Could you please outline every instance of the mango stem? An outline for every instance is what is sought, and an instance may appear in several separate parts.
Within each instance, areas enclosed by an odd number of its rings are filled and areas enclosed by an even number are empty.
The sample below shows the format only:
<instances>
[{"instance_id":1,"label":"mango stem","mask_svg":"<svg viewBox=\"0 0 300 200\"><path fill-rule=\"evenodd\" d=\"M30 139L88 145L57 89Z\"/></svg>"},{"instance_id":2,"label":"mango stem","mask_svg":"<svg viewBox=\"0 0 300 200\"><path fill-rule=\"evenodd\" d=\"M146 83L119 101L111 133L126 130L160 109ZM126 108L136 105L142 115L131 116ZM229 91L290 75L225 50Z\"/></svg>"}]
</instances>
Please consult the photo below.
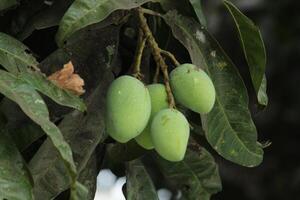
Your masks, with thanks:
<instances>
[{"instance_id":1,"label":"mango stem","mask_svg":"<svg viewBox=\"0 0 300 200\"><path fill-rule=\"evenodd\" d=\"M140 80L144 77L142 73L141 72L140 67L143 53L147 39L144 35L143 31L140 27L139 29L139 34L137 43L137 47L135 53L134 59L134 63L132 64L133 74L134 77Z\"/></svg>"},{"instance_id":2,"label":"mango stem","mask_svg":"<svg viewBox=\"0 0 300 200\"><path fill-rule=\"evenodd\" d=\"M158 45L147 23L147 19L145 18L143 10L140 8L138 8L138 13L140 25L140 27L143 31L147 39L147 43L148 43L152 53L154 59L158 67L159 66L160 67L163 74L165 87L168 97L169 108L175 108L175 102L174 97L172 93L169 80L168 67L165 62L162 56L161 55L161 50Z\"/></svg>"}]
</instances>

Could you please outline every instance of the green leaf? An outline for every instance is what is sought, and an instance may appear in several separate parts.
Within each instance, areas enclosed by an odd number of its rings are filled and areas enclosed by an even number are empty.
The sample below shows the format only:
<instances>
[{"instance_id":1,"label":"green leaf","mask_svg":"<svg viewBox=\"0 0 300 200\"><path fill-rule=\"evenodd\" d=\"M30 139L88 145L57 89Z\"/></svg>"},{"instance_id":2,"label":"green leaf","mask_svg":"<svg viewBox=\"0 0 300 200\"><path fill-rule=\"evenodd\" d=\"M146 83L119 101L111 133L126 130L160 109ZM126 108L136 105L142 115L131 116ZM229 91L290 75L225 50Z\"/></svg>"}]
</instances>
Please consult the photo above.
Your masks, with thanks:
<instances>
[{"instance_id":1,"label":"green leaf","mask_svg":"<svg viewBox=\"0 0 300 200\"><path fill-rule=\"evenodd\" d=\"M170 162L156 155L156 161L162 173L169 182L174 187L182 192L182 199L188 200L193 199L210 200L211 195L221 191L222 187L220 177L218 172L218 168L212 156L204 148L199 147L195 150L187 150L184 160L177 162Z\"/></svg>"},{"instance_id":2,"label":"green leaf","mask_svg":"<svg viewBox=\"0 0 300 200\"><path fill-rule=\"evenodd\" d=\"M100 23L91 26L76 33L70 43L68 39L67 47L63 49L59 49L46 58L40 65L43 70L49 73L57 70L57 66L60 66L70 60L78 65L77 72L82 75L86 85L86 98L87 111L83 113L76 110L68 114L64 112L58 114L57 117L65 116L59 125L59 127L65 139L71 146L78 173L81 174L86 167L88 161L99 143L104 141L106 137L104 120L105 98L107 89L112 81L114 77L111 71L113 66L118 66L119 64L114 62L118 61L117 56L119 33L120 26L113 25L114 19L108 19ZM48 138L41 146L29 163L29 167L33 175L34 182L36 183L33 190L36 199L52 199L70 187L70 178L64 165L62 160ZM85 185L87 183L81 182Z\"/></svg>"},{"instance_id":3,"label":"green leaf","mask_svg":"<svg viewBox=\"0 0 300 200\"><path fill-rule=\"evenodd\" d=\"M84 168L80 173L78 180L88 189L88 196L83 200L94 200L94 198L97 188L97 177L99 173L101 166L99 166L103 163L98 162L102 160L102 155L99 155L95 150Z\"/></svg>"},{"instance_id":4,"label":"green leaf","mask_svg":"<svg viewBox=\"0 0 300 200\"><path fill-rule=\"evenodd\" d=\"M189 0L173 1L175 0L159 0L160 5L162 6L163 10L167 12L172 10L176 10L181 14L185 16L194 17L193 7L191 5Z\"/></svg>"},{"instance_id":5,"label":"green leaf","mask_svg":"<svg viewBox=\"0 0 300 200\"><path fill-rule=\"evenodd\" d=\"M78 173L80 173L85 167L90 157L98 144L103 141L106 137L104 126L104 117L103 115L105 106L104 95L110 83L113 79L111 72L106 73L104 73L105 79L102 79L94 93L89 97L87 105L88 106L86 114L76 111L76 110L67 115L60 124L59 126L66 139L71 146L73 150L74 159L77 164ZM61 159L49 140L46 140L30 162L29 166L32 172L35 184L34 189L34 194L37 199L43 198L48 199L54 198L56 196L61 192L67 189L69 186L70 181L68 176L66 176L66 170ZM46 177L52 177L52 179L46 182L44 181ZM53 184L57 187L52 188Z\"/></svg>"},{"instance_id":6,"label":"green leaf","mask_svg":"<svg viewBox=\"0 0 300 200\"><path fill-rule=\"evenodd\" d=\"M206 27L207 25L206 19L203 12L202 5L202 0L189 0L192 5L197 16L199 21L201 24L202 25Z\"/></svg>"},{"instance_id":7,"label":"green leaf","mask_svg":"<svg viewBox=\"0 0 300 200\"><path fill-rule=\"evenodd\" d=\"M139 159L128 162L128 163L126 167L126 199L129 200L145 200L143 199L152 200L158 200L158 197L154 186L151 179L146 170L143 164Z\"/></svg>"},{"instance_id":8,"label":"green leaf","mask_svg":"<svg viewBox=\"0 0 300 200\"><path fill-rule=\"evenodd\" d=\"M41 126L41 127L49 137L52 143L58 151L60 155L64 162L64 164L67 168L68 172L72 179L72 185L73 183L75 188L77 172L73 159L72 155L72 151L70 147L63 137L58 127L49 120L49 115L47 107L45 103L39 94L30 86L12 74L2 70L0 70L0 92L10 99L16 102L27 116L31 118L35 122Z\"/></svg>"},{"instance_id":9,"label":"green leaf","mask_svg":"<svg viewBox=\"0 0 300 200\"><path fill-rule=\"evenodd\" d=\"M268 103L267 89L267 82L265 74L264 74L260 87L258 91L257 97L258 95L258 101L261 105L266 106Z\"/></svg>"},{"instance_id":10,"label":"green leaf","mask_svg":"<svg viewBox=\"0 0 300 200\"><path fill-rule=\"evenodd\" d=\"M71 192L70 197L71 195L70 199L73 200L81 200L85 199L86 200L88 195L88 191L86 187L77 181L76 181L75 185L71 187Z\"/></svg>"},{"instance_id":11,"label":"green leaf","mask_svg":"<svg viewBox=\"0 0 300 200\"><path fill-rule=\"evenodd\" d=\"M25 162L24 161L16 146L8 134L6 130L1 127L0 136L0 200L6 199L11 200L33 200L32 188L30 176L28 170L26 170Z\"/></svg>"},{"instance_id":12,"label":"green leaf","mask_svg":"<svg viewBox=\"0 0 300 200\"><path fill-rule=\"evenodd\" d=\"M86 107L83 101L77 96L67 91L60 88L47 79L44 75L39 72L35 72L31 71L33 72L25 72L20 74L20 78L27 82L27 83L40 92L51 98L53 100L59 104L77 109L81 111L85 111Z\"/></svg>"},{"instance_id":13,"label":"green leaf","mask_svg":"<svg viewBox=\"0 0 300 200\"><path fill-rule=\"evenodd\" d=\"M120 162L125 162L133 160L138 158L145 154L146 150L136 143L135 140L132 140L124 144L122 143L117 143L109 144L105 147L107 147L107 157L108 155L111 161Z\"/></svg>"},{"instance_id":14,"label":"green leaf","mask_svg":"<svg viewBox=\"0 0 300 200\"><path fill-rule=\"evenodd\" d=\"M207 139L211 146L221 155L225 158L231 161L244 166L251 167L255 166L261 163L263 158L263 151L257 142L257 133L256 128L252 120L248 107L248 94L242 79L235 66L214 38L199 24L193 20L179 15L175 12L170 12L164 16L166 23L170 25L174 35L187 49L194 64L204 69L213 81L216 91L216 101L212 110L209 114L201 116L203 127L205 131Z\"/></svg>"},{"instance_id":15,"label":"green leaf","mask_svg":"<svg viewBox=\"0 0 300 200\"><path fill-rule=\"evenodd\" d=\"M22 13L23 15L20 15L23 17L22 21L26 21L25 22L24 27L23 26L19 33L17 33L17 38L21 40L25 39L32 34L34 30L39 30L44 29L58 25L60 21L67 9L71 4L74 0L65 0L61 1L54 1L52 5L47 7L46 9L39 10L28 18L28 20L24 20L24 14ZM22 11L24 12L28 10L32 10L32 6L35 6L43 8L45 7L38 4L44 4L44 2L42 1L37 1L31 3L33 4L29 6L31 7L22 8Z\"/></svg>"},{"instance_id":16,"label":"green leaf","mask_svg":"<svg viewBox=\"0 0 300 200\"><path fill-rule=\"evenodd\" d=\"M266 92L266 80L265 76L266 60L266 55L264 43L259 28L246 16L234 5L230 2L225 0L223 2L233 18L237 29L242 47L248 64L253 85L257 94L258 101L261 105L266 106L268 102L268 98Z\"/></svg>"},{"instance_id":17,"label":"green leaf","mask_svg":"<svg viewBox=\"0 0 300 200\"><path fill-rule=\"evenodd\" d=\"M0 3L0 11L1 11L16 5L18 4L18 1L16 0L1 0Z\"/></svg>"},{"instance_id":18,"label":"green leaf","mask_svg":"<svg viewBox=\"0 0 300 200\"><path fill-rule=\"evenodd\" d=\"M9 130L11 134L13 139L17 146L20 151L24 151L27 148L34 142L40 138L45 134L43 130L37 125L29 122L28 124L28 122L22 125L22 126L12 130L11 131Z\"/></svg>"},{"instance_id":19,"label":"green leaf","mask_svg":"<svg viewBox=\"0 0 300 200\"><path fill-rule=\"evenodd\" d=\"M38 63L35 58L31 55L29 50L25 45L14 38L6 34L0 32L0 65L1 65L6 69L11 72L15 74L20 71L27 71L28 67L36 67Z\"/></svg>"},{"instance_id":20,"label":"green leaf","mask_svg":"<svg viewBox=\"0 0 300 200\"><path fill-rule=\"evenodd\" d=\"M72 4L63 17L59 25L59 28L57 33L56 38L58 45L62 45L64 41L68 38L75 32L87 26L92 24L97 23L103 20L110 14L115 10L124 9L131 9L139 6L151 0L74 0L76 1Z\"/></svg>"},{"instance_id":21,"label":"green leaf","mask_svg":"<svg viewBox=\"0 0 300 200\"><path fill-rule=\"evenodd\" d=\"M25 114L16 103L7 98L3 98L0 105L0 110L6 122L5 127L10 134L15 143L19 150L20 151L22 152L28 148L32 143L36 141L45 134L45 133L38 124L34 123L31 119L26 116Z\"/></svg>"}]
</instances>

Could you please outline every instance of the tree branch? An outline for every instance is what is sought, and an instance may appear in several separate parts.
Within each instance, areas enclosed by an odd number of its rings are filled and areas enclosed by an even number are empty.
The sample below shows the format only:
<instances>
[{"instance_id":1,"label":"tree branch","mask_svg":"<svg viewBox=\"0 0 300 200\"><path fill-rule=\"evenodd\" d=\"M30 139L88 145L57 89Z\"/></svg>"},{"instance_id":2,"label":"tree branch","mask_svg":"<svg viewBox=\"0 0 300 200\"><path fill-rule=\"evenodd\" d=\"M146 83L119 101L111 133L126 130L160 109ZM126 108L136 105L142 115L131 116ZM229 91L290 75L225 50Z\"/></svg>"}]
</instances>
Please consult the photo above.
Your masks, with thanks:
<instances>
[{"instance_id":1,"label":"tree branch","mask_svg":"<svg viewBox=\"0 0 300 200\"><path fill-rule=\"evenodd\" d=\"M175 108L175 102L174 97L172 93L169 81L168 67L165 62L161 55L161 50L158 45L147 23L147 21L141 8L138 8L138 11L140 26L144 33L147 39L147 41L150 47L155 61L158 67L159 65L160 67L164 77L164 82L166 90L168 97L169 108Z\"/></svg>"}]
</instances>

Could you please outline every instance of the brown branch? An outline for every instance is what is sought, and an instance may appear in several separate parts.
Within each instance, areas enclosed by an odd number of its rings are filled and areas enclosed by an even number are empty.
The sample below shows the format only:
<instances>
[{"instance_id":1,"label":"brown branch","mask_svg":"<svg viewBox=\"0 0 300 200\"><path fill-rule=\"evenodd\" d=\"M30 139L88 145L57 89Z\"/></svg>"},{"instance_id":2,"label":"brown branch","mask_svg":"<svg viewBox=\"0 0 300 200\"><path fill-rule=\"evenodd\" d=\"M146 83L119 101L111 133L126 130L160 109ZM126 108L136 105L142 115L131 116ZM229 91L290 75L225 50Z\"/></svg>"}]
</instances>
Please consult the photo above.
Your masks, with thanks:
<instances>
[{"instance_id":1,"label":"brown branch","mask_svg":"<svg viewBox=\"0 0 300 200\"><path fill-rule=\"evenodd\" d=\"M171 108L175 108L175 102L174 97L172 93L169 81L168 67L165 62L160 53L161 53L161 50L158 45L147 23L147 21L141 8L139 8L138 11L140 26L144 33L147 39L147 41L150 47L155 61L158 67L159 66L160 67L164 77L164 82L166 90L168 97L169 107Z\"/></svg>"},{"instance_id":2,"label":"brown branch","mask_svg":"<svg viewBox=\"0 0 300 200\"><path fill-rule=\"evenodd\" d=\"M143 74L141 72L140 68L143 52L147 39L144 35L144 34L142 29L139 29L139 34L138 39L137 46L134 58L134 62L132 66L133 72L133 76L140 80L143 78Z\"/></svg>"},{"instance_id":3,"label":"brown branch","mask_svg":"<svg viewBox=\"0 0 300 200\"><path fill-rule=\"evenodd\" d=\"M161 49L160 48L160 53L164 55L170 59L176 67L180 65L180 64L176 58L171 52Z\"/></svg>"},{"instance_id":4,"label":"brown branch","mask_svg":"<svg viewBox=\"0 0 300 200\"><path fill-rule=\"evenodd\" d=\"M160 66L157 65L156 70L154 75L153 82L156 83L158 82L158 78L160 73Z\"/></svg>"},{"instance_id":5,"label":"brown branch","mask_svg":"<svg viewBox=\"0 0 300 200\"><path fill-rule=\"evenodd\" d=\"M139 11L145 14L153 15L154 16L163 17L162 14L152 10L144 8L140 7L142 8L139 8Z\"/></svg>"}]
</instances>

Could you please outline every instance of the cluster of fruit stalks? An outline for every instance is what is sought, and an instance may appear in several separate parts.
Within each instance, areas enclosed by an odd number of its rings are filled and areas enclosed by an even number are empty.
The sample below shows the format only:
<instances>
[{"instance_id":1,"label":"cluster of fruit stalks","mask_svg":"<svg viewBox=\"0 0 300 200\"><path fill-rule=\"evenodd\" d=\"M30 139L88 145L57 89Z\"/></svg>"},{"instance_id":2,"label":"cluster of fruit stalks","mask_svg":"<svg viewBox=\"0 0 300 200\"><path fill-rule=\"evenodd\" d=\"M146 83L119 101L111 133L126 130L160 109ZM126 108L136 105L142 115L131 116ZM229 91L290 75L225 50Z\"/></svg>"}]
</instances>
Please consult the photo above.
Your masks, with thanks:
<instances>
[{"instance_id":1,"label":"cluster of fruit stalks","mask_svg":"<svg viewBox=\"0 0 300 200\"><path fill-rule=\"evenodd\" d=\"M215 88L210 78L204 71L192 64L180 64L176 61L175 57L168 52L161 50L158 46L148 26L142 10L137 10L140 21L140 30L137 50L133 66L134 70L133 76L123 75L113 81L108 90L107 96L106 113L106 125L107 132L112 138L121 143L125 143L134 138L138 144L147 149L155 149L160 156L169 161L179 161L183 159L186 151L190 132L189 124L185 116L175 108L175 101L185 107L195 112L202 114L210 112L215 102ZM142 76L139 71L143 49L147 41L158 67L163 73L164 77L164 84L157 83L146 86L140 80ZM167 67L161 55L163 53L167 54L174 62L177 67L171 72L169 77Z\"/></svg>"}]
</instances>

